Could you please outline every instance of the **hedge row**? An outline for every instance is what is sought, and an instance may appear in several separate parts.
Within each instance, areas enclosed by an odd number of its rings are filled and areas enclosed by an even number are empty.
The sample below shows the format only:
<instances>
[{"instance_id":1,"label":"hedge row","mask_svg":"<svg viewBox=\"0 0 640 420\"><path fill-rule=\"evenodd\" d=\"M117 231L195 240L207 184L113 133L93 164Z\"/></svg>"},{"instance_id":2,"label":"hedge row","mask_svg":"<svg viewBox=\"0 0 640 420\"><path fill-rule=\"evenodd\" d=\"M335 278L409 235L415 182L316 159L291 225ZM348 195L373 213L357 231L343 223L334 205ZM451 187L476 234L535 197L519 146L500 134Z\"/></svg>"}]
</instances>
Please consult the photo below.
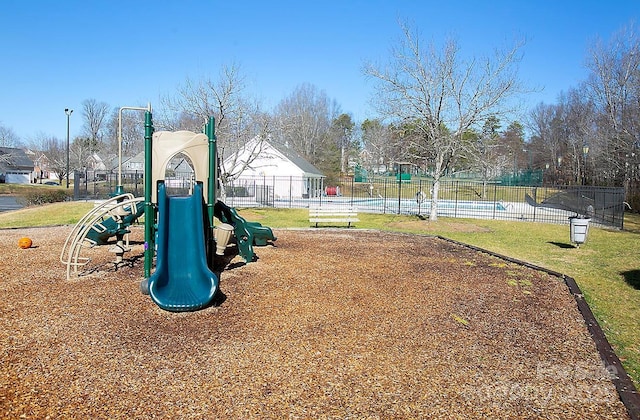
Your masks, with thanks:
<instances>
[{"instance_id":1,"label":"hedge row","mask_svg":"<svg viewBox=\"0 0 640 420\"><path fill-rule=\"evenodd\" d=\"M38 205L58 202L69 201L72 197L72 191L68 192L62 189L53 188L51 189L36 189L26 192L23 197L26 205Z\"/></svg>"}]
</instances>

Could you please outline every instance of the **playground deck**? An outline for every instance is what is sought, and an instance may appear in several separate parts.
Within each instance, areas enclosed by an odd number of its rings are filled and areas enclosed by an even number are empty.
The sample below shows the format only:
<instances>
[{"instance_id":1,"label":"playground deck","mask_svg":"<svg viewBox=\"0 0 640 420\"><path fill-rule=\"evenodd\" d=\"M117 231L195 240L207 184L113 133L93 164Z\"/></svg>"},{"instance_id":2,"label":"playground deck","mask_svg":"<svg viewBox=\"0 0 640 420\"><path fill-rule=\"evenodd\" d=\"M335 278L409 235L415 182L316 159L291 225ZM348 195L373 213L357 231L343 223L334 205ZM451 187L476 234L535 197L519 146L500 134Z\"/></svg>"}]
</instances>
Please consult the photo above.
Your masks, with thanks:
<instances>
[{"instance_id":1,"label":"playground deck","mask_svg":"<svg viewBox=\"0 0 640 420\"><path fill-rule=\"evenodd\" d=\"M436 238L353 230L325 230L279 231L277 245L260 248L259 261L246 265L228 248L228 263L219 280L223 295L217 306L190 313L166 313L139 292L137 283L142 279L142 227L133 227L133 250L125 256L127 263L115 271L107 247L95 248L85 275L68 281L56 255L70 227L63 227L4 230L0 236L4 256L0 274L0 417L167 418L584 418L622 419L628 417L567 286L557 277L495 258ZM22 235L34 239L34 248L20 251L15 244Z\"/></svg>"}]
</instances>

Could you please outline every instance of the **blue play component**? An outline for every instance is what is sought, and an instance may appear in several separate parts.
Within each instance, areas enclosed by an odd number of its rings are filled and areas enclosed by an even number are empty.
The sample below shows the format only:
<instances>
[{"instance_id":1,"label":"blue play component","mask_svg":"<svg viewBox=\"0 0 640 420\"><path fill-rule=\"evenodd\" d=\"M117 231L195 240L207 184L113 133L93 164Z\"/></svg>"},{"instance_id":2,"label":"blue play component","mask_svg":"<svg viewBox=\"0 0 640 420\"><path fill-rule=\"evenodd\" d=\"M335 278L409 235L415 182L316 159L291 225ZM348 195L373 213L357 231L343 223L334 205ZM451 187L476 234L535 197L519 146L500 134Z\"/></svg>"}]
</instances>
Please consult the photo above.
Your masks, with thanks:
<instances>
[{"instance_id":1,"label":"blue play component","mask_svg":"<svg viewBox=\"0 0 640 420\"><path fill-rule=\"evenodd\" d=\"M126 228L135 222L138 218L142 216L144 212L144 206L140 204L137 208L137 213L132 213L122 218L122 223L118 223L112 216L99 223L95 224L93 228L88 231L86 237L96 243L96 245L104 245L108 244L110 238L119 234L123 235L131 232ZM131 206L126 206L125 209L131 211Z\"/></svg>"},{"instance_id":2,"label":"blue play component","mask_svg":"<svg viewBox=\"0 0 640 420\"><path fill-rule=\"evenodd\" d=\"M238 214L235 208L230 207L221 201L217 201L214 206L214 214L221 222L229 224L233 226L239 252L243 259L248 263L255 259L255 254L252 245L263 246L267 245L268 241L274 241L277 239L270 228L265 226L257 222L248 222Z\"/></svg>"},{"instance_id":3,"label":"blue play component","mask_svg":"<svg viewBox=\"0 0 640 420\"><path fill-rule=\"evenodd\" d=\"M218 290L219 280L216 274L211 271L207 262L207 253L205 243L205 219L203 211L203 200L202 183L196 183L192 196L167 197L165 184L161 181L158 186L158 202L157 255L156 270L148 280L148 289L150 297L162 309L175 312L198 310L210 304Z\"/></svg>"}]
</instances>

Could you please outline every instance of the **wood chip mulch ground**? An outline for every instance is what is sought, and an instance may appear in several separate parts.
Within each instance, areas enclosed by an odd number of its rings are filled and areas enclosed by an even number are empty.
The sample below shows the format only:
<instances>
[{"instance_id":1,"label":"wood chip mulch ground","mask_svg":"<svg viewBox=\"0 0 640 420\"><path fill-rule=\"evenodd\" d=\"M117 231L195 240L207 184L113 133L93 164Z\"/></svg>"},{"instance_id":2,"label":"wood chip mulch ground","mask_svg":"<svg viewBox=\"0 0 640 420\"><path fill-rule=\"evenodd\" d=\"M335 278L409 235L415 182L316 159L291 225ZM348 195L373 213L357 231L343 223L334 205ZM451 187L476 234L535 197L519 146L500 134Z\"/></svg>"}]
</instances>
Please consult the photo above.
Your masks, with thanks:
<instances>
[{"instance_id":1,"label":"wood chip mulch ground","mask_svg":"<svg viewBox=\"0 0 640 420\"><path fill-rule=\"evenodd\" d=\"M0 231L0 418L309 418L484 418L623 419L628 417L572 297L561 279L435 238L347 229L280 230L274 246L256 248L259 261L245 265L236 255L221 274L222 303L193 313L164 312L137 288L143 274L142 227L133 228L134 249L126 255L126 263L115 269L107 246L84 250L93 259L81 276L67 280L59 255L71 226ZM35 246L25 251L16 247L19 237L31 237Z\"/></svg>"}]
</instances>

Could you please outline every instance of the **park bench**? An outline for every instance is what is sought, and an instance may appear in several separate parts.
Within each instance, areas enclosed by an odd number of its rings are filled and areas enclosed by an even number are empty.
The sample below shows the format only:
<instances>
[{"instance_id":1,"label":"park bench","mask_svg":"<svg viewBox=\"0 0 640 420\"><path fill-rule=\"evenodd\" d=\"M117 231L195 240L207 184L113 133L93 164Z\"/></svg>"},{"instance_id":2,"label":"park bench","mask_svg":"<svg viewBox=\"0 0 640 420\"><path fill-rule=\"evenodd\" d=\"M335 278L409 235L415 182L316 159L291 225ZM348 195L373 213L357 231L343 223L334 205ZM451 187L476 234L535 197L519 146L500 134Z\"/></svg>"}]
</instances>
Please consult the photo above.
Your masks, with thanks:
<instances>
[{"instance_id":1,"label":"park bench","mask_svg":"<svg viewBox=\"0 0 640 420\"><path fill-rule=\"evenodd\" d=\"M309 222L317 227L319 223L347 223L347 227L350 227L352 223L359 222L357 211L357 208L350 206L330 206L325 205L321 206L309 206Z\"/></svg>"}]
</instances>

